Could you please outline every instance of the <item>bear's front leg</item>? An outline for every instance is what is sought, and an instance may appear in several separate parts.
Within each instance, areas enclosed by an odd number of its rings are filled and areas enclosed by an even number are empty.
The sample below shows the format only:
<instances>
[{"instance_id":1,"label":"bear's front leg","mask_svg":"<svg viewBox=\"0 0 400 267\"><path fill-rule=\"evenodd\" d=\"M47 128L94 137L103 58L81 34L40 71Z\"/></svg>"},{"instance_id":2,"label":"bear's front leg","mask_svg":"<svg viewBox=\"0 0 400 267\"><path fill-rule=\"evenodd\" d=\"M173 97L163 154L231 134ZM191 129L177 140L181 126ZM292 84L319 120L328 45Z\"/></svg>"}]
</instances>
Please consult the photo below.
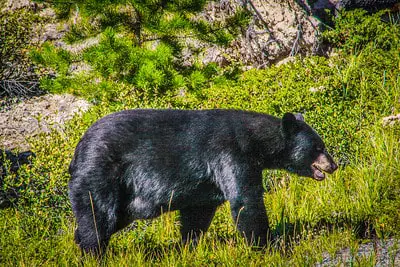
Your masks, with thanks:
<instances>
[{"instance_id":1,"label":"bear's front leg","mask_svg":"<svg viewBox=\"0 0 400 267\"><path fill-rule=\"evenodd\" d=\"M209 227L218 205L211 205L209 206L191 206L180 210L181 229L182 241L185 244L191 241L194 246L196 246L201 234L206 231Z\"/></svg>"},{"instance_id":2,"label":"bear's front leg","mask_svg":"<svg viewBox=\"0 0 400 267\"><path fill-rule=\"evenodd\" d=\"M241 234L243 234L249 244L255 246L264 247L267 242L267 237L269 233L269 226L264 204L263 199L263 190L261 186L248 186L239 189L237 196L229 200L231 208L231 211L234 222Z\"/></svg>"}]
</instances>

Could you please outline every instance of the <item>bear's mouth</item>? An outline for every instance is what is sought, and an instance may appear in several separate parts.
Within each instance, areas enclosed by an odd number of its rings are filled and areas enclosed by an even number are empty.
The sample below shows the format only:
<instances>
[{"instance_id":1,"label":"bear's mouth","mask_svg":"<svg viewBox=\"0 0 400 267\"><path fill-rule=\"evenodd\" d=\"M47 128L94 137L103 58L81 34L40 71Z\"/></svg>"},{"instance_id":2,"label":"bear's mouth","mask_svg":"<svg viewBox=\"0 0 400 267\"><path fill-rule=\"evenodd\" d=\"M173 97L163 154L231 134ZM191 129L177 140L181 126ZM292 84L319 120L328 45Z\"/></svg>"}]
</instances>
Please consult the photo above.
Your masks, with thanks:
<instances>
[{"instance_id":1,"label":"bear's mouth","mask_svg":"<svg viewBox=\"0 0 400 267\"><path fill-rule=\"evenodd\" d=\"M313 174L313 178L319 181L321 181L325 179L325 175L322 169L319 168L316 164L312 164L311 167Z\"/></svg>"}]
</instances>

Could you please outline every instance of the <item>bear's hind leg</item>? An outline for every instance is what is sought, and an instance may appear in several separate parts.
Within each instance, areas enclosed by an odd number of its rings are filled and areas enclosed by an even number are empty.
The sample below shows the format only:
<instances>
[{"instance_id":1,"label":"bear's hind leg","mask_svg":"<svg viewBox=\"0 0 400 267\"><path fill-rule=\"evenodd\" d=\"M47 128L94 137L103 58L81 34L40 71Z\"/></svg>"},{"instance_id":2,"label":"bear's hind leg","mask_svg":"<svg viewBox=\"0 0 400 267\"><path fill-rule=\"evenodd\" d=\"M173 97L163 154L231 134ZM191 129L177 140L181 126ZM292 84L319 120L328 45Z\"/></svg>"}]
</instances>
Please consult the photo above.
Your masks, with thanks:
<instances>
[{"instance_id":1,"label":"bear's hind leg","mask_svg":"<svg viewBox=\"0 0 400 267\"><path fill-rule=\"evenodd\" d=\"M213 206L194 206L185 208L180 210L181 229L182 241L185 245L188 241L192 241L193 245L197 245L200 237L201 233L205 232L209 227L216 210L218 206L217 205Z\"/></svg>"}]
</instances>

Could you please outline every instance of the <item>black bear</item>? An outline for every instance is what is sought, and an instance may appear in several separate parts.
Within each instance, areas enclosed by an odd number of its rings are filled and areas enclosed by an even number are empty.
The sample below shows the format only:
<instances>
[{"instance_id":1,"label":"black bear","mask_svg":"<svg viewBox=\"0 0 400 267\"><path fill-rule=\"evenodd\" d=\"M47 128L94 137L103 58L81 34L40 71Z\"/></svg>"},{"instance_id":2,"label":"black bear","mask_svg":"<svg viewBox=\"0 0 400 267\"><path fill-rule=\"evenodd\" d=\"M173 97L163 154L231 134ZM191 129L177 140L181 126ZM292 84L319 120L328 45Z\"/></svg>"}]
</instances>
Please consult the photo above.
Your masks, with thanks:
<instances>
[{"instance_id":1,"label":"black bear","mask_svg":"<svg viewBox=\"0 0 400 267\"><path fill-rule=\"evenodd\" d=\"M282 119L264 114L235 110L152 110L126 110L109 115L99 120L90 127L79 142L69 169L71 176L69 184L69 195L78 226L74 238L84 252L101 253L107 245L111 235L137 219L147 219L159 216L162 211L180 210L181 230L183 242L194 241L208 228L218 206L229 200L233 219L239 230L251 244L262 246L266 245L269 228L263 200L262 169L285 169L296 174L321 180L325 178L324 172L332 173L337 167L318 134L304 122L301 115L285 114Z\"/></svg>"}]
</instances>

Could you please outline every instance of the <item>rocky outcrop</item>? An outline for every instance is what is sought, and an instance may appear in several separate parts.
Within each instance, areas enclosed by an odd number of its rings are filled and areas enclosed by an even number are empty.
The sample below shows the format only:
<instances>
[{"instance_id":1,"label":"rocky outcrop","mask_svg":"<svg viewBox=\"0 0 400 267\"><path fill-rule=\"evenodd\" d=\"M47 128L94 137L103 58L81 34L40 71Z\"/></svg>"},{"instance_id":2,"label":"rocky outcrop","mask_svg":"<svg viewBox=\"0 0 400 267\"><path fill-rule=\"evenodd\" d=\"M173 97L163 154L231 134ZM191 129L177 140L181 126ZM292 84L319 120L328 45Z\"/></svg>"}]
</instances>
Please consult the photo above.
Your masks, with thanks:
<instances>
[{"instance_id":1,"label":"rocky outcrop","mask_svg":"<svg viewBox=\"0 0 400 267\"><path fill-rule=\"evenodd\" d=\"M222 49L214 47L206 49L204 56L204 62L216 61L222 65L228 62L240 60L247 65L255 67L264 67L271 64L276 63L288 57L299 54L306 55L327 55L329 51L327 46L321 43L321 31L328 26L332 26L332 17L339 10L343 8L348 9L359 8L363 8L371 11L393 6L400 1L388 0L384 1L318 0L313 1L299 0L290 0L282 1L274 0L270 1L256 0L225 0L210 3L205 12L205 17L210 21L220 20L224 18L225 14L229 15L242 7L246 8L253 16L250 23L247 28L242 29L242 33L227 49Z\"/></svg>"},{"instance_id":2,"label":"rocky outcrop","mask_svg":"<svg viewBox=\"0 0 400 267\"><path fill-rule=\"evenodd\" d=\"M270 1L254 0L245 0L241 1L229 0L224 1L210 3L205 12L204 17L210 21L222 20L226 14L231 14L242 8L247 9L253 16L248 26L242 29L239 37L232 42L230 46L224 49L214 47L210 49L205 49L204 58L204 62L215 61L226 64L226 62L241 61L248 66L259 67L264 67L277 62L289 56L300 54L313 54L322 53L321 45L319 37L320 35L319 22L308 13L304 6L300 5L295 0L282 1L274 0Z\"/></svg>"},{"instance_id":3,"label":"rocky outcrop","mask_svg":"<svg viewBox=\"0 0 400 267\"><path fill-rule=\"evenodd\" d=\"M15 105L9 110L0 112L0 148L9 149L27 150L30 148L26 139L37 135L42 132L49 132L53 129L62 130L65 122L73 117L76 113L86 111L89 109L90 105L87 101L68 94L63 95L46 95L39 97L35 97Z\"/></svg>"}]
</instances>

